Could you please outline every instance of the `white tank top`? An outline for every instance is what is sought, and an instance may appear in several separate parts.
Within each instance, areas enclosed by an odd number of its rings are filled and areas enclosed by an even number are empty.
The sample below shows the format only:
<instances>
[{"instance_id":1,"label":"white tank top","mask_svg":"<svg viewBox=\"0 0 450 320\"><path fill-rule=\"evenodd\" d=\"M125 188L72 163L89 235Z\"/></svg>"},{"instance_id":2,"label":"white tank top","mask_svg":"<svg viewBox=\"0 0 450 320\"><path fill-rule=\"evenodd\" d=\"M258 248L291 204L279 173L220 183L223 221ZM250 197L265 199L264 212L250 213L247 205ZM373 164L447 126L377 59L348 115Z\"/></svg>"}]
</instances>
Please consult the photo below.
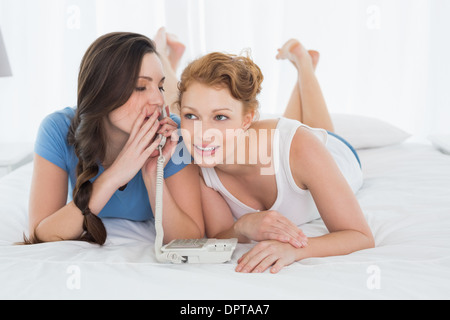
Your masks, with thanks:
<instances>
[{"instance_id":1,"label":"white tank top","mask_svg":"<svg viewBox=\"0 0 450 320\"><path fill-rule=\"evenodd\" d=\"M323 142L332 155L344 176L355 193L361 188L363 181L362 172L359 163L350 148L337 138L328 134L324 129L314 129L307 126L298 121L282 118L278 122L275 138L272 144L273 165L275 169L276 180L278 193L276 201L269 210L277 211L289 219L295 224L299 226L321 217L309 190L303 190L297 186L291 172L289 157L292 140L297 130L301 126L307 128ZM261 211L252 208L242 203L227 190L221 182L214 168L201 168L205 184L221 194L228 204L236 220L248 213Z\"/></svg>"}]
</instances>

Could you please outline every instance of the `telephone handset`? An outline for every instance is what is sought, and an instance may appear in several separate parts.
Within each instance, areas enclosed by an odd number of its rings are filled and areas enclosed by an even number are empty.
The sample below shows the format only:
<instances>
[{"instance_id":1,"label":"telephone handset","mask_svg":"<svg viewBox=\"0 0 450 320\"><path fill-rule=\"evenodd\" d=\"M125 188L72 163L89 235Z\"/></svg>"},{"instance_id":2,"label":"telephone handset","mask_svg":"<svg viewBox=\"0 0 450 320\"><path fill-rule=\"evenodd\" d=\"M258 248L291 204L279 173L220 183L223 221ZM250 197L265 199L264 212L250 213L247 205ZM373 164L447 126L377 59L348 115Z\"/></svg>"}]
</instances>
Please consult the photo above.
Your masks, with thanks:
<instances>
[{"instance_id":1,"label":"telephone handset","mask_svg":"<svg viewBox=\"0 0 450 320\"><path fill-rule=\"evenodd\" d=\"M158 147L158 149L160 148L162 149L165 145L166 144L167 138L161 134L159 134L159 136L161 139L161 141ZM166 107L163 107L162 110L162 112L159 117L158 120L161 121L168 116L166 111Z\"/></svg>"}]
</instances>

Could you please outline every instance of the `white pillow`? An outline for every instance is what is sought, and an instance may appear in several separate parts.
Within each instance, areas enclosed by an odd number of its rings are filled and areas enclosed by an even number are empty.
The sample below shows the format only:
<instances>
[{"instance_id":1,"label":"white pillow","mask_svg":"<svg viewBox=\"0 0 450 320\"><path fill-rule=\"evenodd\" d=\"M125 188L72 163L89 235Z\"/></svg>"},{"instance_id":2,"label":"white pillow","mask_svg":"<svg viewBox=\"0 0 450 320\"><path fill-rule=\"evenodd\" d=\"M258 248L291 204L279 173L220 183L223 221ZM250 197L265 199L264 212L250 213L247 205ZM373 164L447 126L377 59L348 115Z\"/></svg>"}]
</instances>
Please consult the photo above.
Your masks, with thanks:
<instances>
[{"instance_id":1,"label":"white pillow","mask_svg":"<svg viewBox=\"0 0 450 320\"><path fill-rule=\"evenodd\" d=\"M356 149L362 149L375 148L398 144L412 136L404 131L384 121L375 118L356 115L340 114L333 114L331 115L335 128L335 132L346 140Z\"/></svg>"},{"instance_id":2,"label":"white pillow","mask_svg":"<svg viewBox=\"0 0 450 320\"><path fill-rule=\"evenodd\" d=\"M432 143L434 147L443 153L446 154L450 155L450 135L446 135L440 134L441 135L435 134L437 135L430 135L428 138Z\"/></svg>"}]
</instances>

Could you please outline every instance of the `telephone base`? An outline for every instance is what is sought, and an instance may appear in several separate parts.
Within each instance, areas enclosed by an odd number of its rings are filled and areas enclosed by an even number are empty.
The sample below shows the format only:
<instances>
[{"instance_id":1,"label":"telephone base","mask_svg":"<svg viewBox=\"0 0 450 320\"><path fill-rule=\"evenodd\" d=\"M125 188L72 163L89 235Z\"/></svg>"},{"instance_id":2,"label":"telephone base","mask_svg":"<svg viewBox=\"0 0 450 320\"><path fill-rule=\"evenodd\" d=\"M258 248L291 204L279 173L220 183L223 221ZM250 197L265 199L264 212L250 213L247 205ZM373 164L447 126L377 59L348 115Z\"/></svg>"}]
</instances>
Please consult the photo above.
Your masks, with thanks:
<instances>
[{"instance_id":1,"label":"telephone base","mask_svg":"<svg viewBox=\"0 0 450 320\"><path fill-rule=\"evenodd\" d=\"M238 241L237 239L192 239L190 240L174 240L161 248L162 253L167 257L172 256L178 256L180 259L170 259L175 263L204 264L209 264L222 263L230 261Z\"/></svg>"}]
</instances>

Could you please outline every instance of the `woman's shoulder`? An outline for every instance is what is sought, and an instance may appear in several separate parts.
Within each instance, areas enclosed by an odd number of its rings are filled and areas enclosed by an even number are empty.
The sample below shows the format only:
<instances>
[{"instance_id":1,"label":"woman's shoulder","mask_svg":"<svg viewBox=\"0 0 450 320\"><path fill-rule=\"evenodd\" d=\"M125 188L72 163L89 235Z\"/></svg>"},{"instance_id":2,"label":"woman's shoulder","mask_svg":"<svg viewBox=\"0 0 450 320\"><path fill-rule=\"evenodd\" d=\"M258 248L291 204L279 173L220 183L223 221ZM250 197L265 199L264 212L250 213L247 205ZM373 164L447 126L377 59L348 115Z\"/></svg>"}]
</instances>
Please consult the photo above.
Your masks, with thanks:
<instances>
[{"instance_id":1,"label":"woman's shoulder","mask_svg":"<svg viewBox=\"0 0 450 320\"><path fill-rule=\"evenodd\" d=\"M266 129L264 130L269 130L276 129L278 124L280 120L279 118L275 119L267 119L254 121L251 126L250 129L257 130Z\"/></svg>"},{"instance_id":2,"label":"woman's shoulder","mask_svg":"<svg viewBox=\"0 0 450 320\"><path fill-rule=\"evenodd\" d=\"M328 163L330 156L326 148L327 138L323 135L327 135L326 130L323 134L321 129L317 130L312 129L306 126L300 126L294 134L290 148L290 152L289 159L291 166L292 173L299 187L299 181L304 181L305 175L314 175L319 170L323 169Z\"/></svg>"},{"instance_id":3,"label":"woman's shoulder","mask_svg":"<svg viewBox=\"0 0 450 320\"><path fill-rule=\"evenodd\" d=\"M70 124L75 114L76 108L74 107L66 107L66 108L59 110L56 111L48 115L46 118L56 122L65 122Z\"/></svg>"},{"instance_id":4,"label":"woman's shoulder","mask_svg":"<svg viewBox=\"0 0 450 320\"><path fill-rule=\"evenodd\" d=\"M47 160L67 171L69 171L72 165L76 160L73 155L73 148L68 144L67 136L71 122L75 114L75 108L70 108L70 107L52 113L45 117L40 126L35 143L35 153Z\"/></svg>"},{"instance_id":5,"label":"woman's shoulder","mask_svg":"<svg viewBox=\"0 0 450 320\"><path fill-rule=\"evenodd\" d=\"M312 148L321 147L325 147L326 138L321 136L319 133L312 130L309 127L301 126L296 130L292 140L291 149L295 151L299 154L304 154L308 152L304 152Z\"/></svg>"},{"instance_id":6,"label":"woman's shoulder","mask_svg":"<svg viewBox=\"0 0 450 320\"><path fill-rule=\"evenodd\" d=\"M64 132L67 134L69 128L72 120L75 114L75 108L71 107L68 107L61 110L56 111L46 116L40 125L45 129L49 130L51 129Z\"/></svg>"},{"instance_id":7,"label":"woman's shoulder","mask_svg":"<svg viewBox=\"0 0 450 320\"><path fill-rule=\"evenodd\" d=\"M180 127L181 121L180 117L177 115L172 113L171 112L170 117L178 126L179 127Z\"/></svg>"}]
</instances>

